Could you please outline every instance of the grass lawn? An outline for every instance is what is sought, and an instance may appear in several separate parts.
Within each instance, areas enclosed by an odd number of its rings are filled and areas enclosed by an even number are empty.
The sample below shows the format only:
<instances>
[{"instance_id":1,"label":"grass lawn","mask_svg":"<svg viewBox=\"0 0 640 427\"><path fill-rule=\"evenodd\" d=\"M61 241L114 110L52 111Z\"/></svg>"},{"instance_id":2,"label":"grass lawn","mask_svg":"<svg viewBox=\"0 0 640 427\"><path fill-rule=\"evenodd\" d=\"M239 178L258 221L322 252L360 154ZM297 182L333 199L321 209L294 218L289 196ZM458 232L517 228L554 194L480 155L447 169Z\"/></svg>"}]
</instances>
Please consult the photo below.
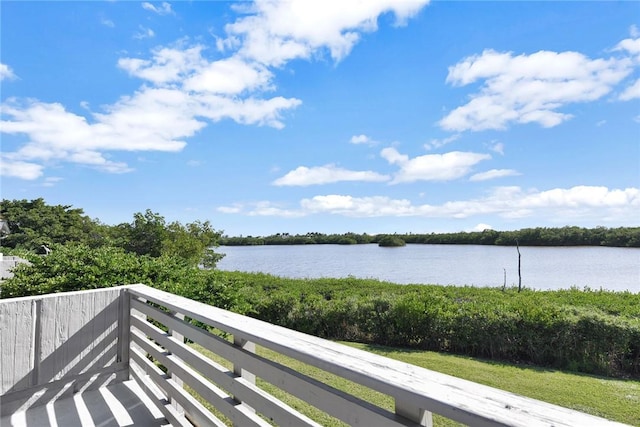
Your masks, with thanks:
<instances>
[{"instance_id":1,"label":"grass lawn","mask_svg":"<svg viewBox=\"0 0 640 427\"><path fill-rule=\"evenodd\" d=\"M344 344L436 371L519 394L628 424L640 426L640 381L611 379L533 367L506 364L452 355L424 351L410 350L345 342ZM330 385L348 392L382 407L389 409L393 409L393 401L390 397L263 348L257 347L258 354L281 363ZM316 421L324 425L339 426L344 424L298 399L265 382L258 379L257 384L267 391ZM434 414L434 424L440 426L454 426L459 424ZM197 349L220 363L226 363L201 347L194 345Z\"/></svg>"}]
</instances>

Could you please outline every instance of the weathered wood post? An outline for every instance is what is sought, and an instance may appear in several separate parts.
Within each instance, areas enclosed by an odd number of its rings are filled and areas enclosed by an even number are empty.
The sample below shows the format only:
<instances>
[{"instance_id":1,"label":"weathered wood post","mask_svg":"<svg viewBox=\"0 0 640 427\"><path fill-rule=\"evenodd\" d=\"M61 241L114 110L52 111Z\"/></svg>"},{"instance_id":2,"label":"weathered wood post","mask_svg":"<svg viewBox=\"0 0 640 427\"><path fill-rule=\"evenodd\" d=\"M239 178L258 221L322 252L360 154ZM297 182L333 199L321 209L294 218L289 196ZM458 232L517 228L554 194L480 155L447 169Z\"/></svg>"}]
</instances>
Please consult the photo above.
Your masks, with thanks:
<instances>
[{"instance_id":1,"label":"weathered wood post","mask_svg":"<svg viewBox=\"0 0 640 427\"><path fill-rule=\"evenodd\" d=\"M178 387L183 388L184 386L183 380L174 373L170 371L170 376L172 381L176 383ZM181 334L169 328L168 333L177 340L183 343L184 341L184 336ZM184 415L184 408L175 401L176 400L171 399L172 405L176 410L179 415ZM184 314L175 312L176 311L170 310L169 314L180 320L184 320L185 317Z\"/></svg>"},{"instance_id":2,"label":"weathered wood post","mask_svg":"<svg viewBox=\"0 0 640 427\"><path fill-rule=\"evenodd\" d=\"M119 309L118 321L117 358L116 362L126 364L126 370L117 381L125 381L130 379L129 357L130 337L130 328L131 306L130 302L131 296L125 287L120 292L118 303L118 311Z\"/></svg>"},{"instance_id":3,"label":"weathered wood post","mask_svg":"<svg viewBox=\"0 0 640 427\"><path fill-rule=\"evenodd\" d=\"M432 413L416 406L410 404L402 399L396 398L395 401L395 413L401 416L419 424L419 425L429 427L433 427Z\"/></svg>"},{"instance_id":4,"label":"weathered wood post","mask_svg":"<svg viewBox=\"0 0 640 427\"><path fill-rule=\"evenodd\" d=\"M233 368L234 374L241 377L252 384L255 384L256 376L252 373L246 370L238 363L234 363ZM234 345L247 351L255 354L255 343L238 337L234 335ZM233 397L237 400L240 401L237 397Z\"/></svg>"},{"instance_id":5,"label":"weathered wood post","mask_svg":"<svg viewBox=\"0 0 640 427\"><path fill-rule=\"evenodd\" d=\"M518 255L518 276L519 280L518 285L518 292L521 292L522 287L521 268L521 254L519 248L519 243L517 238L516 240L516 244Z\"/></svg>"}]
</instances>

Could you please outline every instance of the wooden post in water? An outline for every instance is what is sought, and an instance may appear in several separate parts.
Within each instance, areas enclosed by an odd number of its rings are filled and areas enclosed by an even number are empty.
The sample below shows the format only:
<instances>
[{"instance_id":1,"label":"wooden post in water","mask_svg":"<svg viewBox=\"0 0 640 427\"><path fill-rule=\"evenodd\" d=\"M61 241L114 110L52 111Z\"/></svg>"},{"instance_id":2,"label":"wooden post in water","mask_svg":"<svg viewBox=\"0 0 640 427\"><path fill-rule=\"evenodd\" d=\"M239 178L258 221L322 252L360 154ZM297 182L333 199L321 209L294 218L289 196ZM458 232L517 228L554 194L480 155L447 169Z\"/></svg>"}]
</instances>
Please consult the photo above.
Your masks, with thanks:
<instances>
[{"instance_id":1,"label":"wooden post in water","mask_svg":"<svg viewBox=\"0 0 640 427\"><path fill-rule=\"evenodd\" d=\"M519 248L519 243L517 239L516 240L516 244L518 255L518 276L519 280L518 287L518 292L521 292L522 285L521 272L521 254Z\"/></svg>"}]
</instances>

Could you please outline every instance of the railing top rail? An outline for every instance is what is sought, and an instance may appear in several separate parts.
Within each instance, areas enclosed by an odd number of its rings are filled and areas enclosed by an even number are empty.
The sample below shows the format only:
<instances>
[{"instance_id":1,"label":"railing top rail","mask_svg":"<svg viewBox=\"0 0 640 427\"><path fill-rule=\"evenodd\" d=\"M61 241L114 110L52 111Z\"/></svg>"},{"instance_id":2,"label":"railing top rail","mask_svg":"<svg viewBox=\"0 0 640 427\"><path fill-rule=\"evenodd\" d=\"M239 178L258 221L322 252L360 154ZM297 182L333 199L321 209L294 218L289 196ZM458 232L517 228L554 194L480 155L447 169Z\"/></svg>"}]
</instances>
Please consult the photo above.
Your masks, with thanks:
<instances>
[{"instance_id":1,"label":"railing top rail","mask_svg":"<svg viewBox=\"0 0 640 427\"><path fill-rule=\"evenodd\" d=\"M477 425L542 426L605 425L623 425L587 414L433 371L275 325L142 285L132 285L127 290L134 295L162 305L170 309L265 347L379 391L416 406L466 424Z\"/></svg>"},{"instance_id":2,"label":"railing top rail","mask_svg":"<svg viewBox=\"0 0 640 427\"><path fill-rule=\"evenodd\" d=\"M9 298L0 299L0 304L5 303L18 302L23 301L34 300L53 299L63 297L67 298L72 297L76 295L85 295L88 293L101 293L111 291L115 289L126 289L132 286L139 286L137 285L121 285L117 286L86 290L63 292L59 292L44 294L21 297Z\"/></svg>"}]
</instances>

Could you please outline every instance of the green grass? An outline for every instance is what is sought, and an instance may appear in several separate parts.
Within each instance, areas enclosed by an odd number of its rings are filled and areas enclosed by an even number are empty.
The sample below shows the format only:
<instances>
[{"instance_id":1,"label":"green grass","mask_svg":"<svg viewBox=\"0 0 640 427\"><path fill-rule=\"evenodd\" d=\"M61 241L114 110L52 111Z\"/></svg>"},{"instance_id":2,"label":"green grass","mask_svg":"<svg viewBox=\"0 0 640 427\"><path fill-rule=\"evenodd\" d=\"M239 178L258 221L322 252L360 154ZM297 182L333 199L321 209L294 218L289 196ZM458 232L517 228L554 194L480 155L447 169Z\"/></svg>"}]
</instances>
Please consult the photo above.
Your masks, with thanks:
<instances>
[{"instance_id":1,"label":"green grass","mask_svg":"<svg viewBox=\"0 0 640 427\"><path fill-rule=\"evenodd\" d=\"M418 350L410 350L345 342L344 344L440 372L591 414L628 424L640 426L640 381L611 379L539 368L484 361L478 359ZM258 346L257 352L261 355L384 408L392 410L394 401L388 396ZM258 379L257 384L265 390L316 421L324 425L339 426L344 424L300 400L267 383ZM434 414L434 424L440 426L454 426L459 424ZM198 350L220 363L225 364L225 362L202 347L195 345Z\"/></svg>"}]
</instances>

